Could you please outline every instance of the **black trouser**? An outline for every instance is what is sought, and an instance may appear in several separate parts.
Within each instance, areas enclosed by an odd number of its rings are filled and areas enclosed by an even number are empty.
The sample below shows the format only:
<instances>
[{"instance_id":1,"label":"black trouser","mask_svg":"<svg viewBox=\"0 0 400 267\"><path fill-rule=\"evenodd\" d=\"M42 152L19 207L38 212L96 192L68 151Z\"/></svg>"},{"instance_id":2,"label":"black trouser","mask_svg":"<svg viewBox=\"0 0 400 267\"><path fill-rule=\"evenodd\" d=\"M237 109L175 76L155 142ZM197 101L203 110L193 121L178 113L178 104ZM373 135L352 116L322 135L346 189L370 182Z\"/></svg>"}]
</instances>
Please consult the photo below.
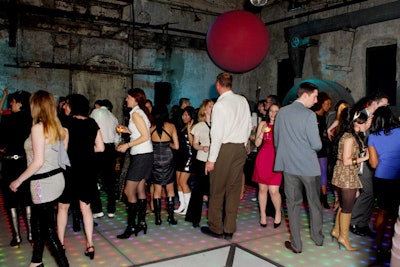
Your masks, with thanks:
<instances>
[{"instance_id":1,"label":"black trouser","mask_svg":"<svg viewBox=\"0 0 400 267\"><path fill-rule=\"evenodd\" d=\"M189 204L186 215L185 220L194 223L199 223L201 219L203 199L203 195L209 195L209 190L210 186L209 175L205 175L205 162L195 159L195 172L196 170L195 177L194 186L192 190Z\"/></svg>"},{"instance_id":2,"label":"black trouser","mask_svg":"<svg viewBox=\"0 0 400 267\"><path fill-rule=\"evenodd\" d=\"M96 153L97 157L98 170L99 170L98 174L98 178L101 178L104 189L107 195L107 213L115 213L116 207L116 174L115 169L117 153L115 149L115 144L105 144L105 148L104 152ZM97 213L102 211L102 206L101 201L98 195L92 206L93 213Z\"/></svg>"}]
</instances>

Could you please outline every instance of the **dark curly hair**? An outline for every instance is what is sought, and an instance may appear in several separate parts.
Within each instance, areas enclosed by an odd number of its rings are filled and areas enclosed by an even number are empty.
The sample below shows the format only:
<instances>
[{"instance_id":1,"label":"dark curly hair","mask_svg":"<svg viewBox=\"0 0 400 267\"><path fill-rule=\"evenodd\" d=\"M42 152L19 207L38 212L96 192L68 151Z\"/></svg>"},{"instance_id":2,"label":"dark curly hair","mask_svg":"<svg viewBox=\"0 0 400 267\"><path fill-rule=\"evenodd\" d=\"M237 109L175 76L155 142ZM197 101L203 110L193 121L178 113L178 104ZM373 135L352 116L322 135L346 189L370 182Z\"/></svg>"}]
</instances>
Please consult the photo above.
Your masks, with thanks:
<instances>
[{"instance_id":1,"label":"dark curly hair","mask_svg":"<svg viewBox=\"0 0 400 267\"><path fill-rule=\"evenodd\" d=\"M338 154L338 150L339 142L342 137L345 133L351 133L354 137L359 147L359 150L362 151L364 150L364 144L362 140L363 138L362 133L356 133L354 129L354 122L361 124L365 123L368 119L368 115L366 113L355 110L355 109L346 108L342 111L339 123L338 130L333 142L333 154L336 160Z\"/></svg>"},{"instance_id":2,"label":"dark curly hair","mask_svg":"<svg viewBox=\"0 0 400 267\"><path fill-rule=\"evenodd\" d=\"M374 113L373 121L370 129L371 133L378 135L379 135L382 130L384 134L385 135L389 135L392 129L400 127L400 123L390 108L386 106L380 106Z\"/></svg>"}]
</instances>

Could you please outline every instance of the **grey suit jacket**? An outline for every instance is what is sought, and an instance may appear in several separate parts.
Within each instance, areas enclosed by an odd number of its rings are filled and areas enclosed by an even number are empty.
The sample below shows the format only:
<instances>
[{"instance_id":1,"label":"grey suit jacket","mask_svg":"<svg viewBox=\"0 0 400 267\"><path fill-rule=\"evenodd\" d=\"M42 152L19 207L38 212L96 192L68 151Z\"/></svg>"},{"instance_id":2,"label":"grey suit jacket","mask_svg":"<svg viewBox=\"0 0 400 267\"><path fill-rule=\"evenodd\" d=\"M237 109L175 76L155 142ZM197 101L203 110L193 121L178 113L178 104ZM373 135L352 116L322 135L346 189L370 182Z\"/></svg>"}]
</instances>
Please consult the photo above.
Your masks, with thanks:
<instances>
[{"instance_id":1,"label":"grey suit jacket","mask_svg":"<svg viewBox=\"0 0 400 267\"><path fill-rule=\"evenodd\" d=\"M319 176L321 173L316 151L320 150L322 146L319 134L316 116L314 112L307 108L300 101L296 101L291 104L281 108L277 114L274 127L274 142L276 149L276 156L274 170L277 171L283 171L294 175L309 176Z\"/></svg>"}]
</instances>

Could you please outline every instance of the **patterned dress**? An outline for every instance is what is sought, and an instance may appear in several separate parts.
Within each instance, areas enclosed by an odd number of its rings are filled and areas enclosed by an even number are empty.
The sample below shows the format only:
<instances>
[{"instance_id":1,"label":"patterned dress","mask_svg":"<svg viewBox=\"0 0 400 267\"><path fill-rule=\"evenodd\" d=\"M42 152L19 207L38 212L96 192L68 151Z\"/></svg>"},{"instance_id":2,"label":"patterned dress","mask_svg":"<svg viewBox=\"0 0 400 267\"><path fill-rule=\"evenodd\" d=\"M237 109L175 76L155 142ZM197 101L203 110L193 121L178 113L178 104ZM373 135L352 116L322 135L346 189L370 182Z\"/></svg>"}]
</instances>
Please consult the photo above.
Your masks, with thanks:
<instances>
[{"instance_id":1,"label":"patterned dress","mask_svg":"<svg viewBox=\"0 0 400 267\"><path fill-rule=\"evenodd\" d=\"M361 164L356 165L358 166L353 166L353 164L349 165L343 165L343 156L344 144L345 140L350 138L353 139L354 143L352 150L352 158L358 158L360 153L359 147L354 137L351 133L344 133L339 141L338 150L338 158L335 165L334 170L332 181L332 184L340 188L352 189L363 188L358 174Z\"/></svg>"}]
</instances>

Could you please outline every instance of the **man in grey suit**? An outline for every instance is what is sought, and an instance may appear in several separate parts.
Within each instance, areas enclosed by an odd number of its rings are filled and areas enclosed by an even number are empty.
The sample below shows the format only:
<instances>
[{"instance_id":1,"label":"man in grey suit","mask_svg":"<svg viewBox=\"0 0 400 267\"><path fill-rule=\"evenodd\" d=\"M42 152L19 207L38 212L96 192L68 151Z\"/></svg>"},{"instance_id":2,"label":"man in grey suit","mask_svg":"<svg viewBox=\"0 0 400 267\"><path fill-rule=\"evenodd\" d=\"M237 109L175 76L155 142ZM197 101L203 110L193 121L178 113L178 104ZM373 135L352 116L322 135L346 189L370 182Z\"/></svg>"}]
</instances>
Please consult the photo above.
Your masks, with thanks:
<instances>
[{"instance_id":1,"label":"man in grey suit","mask_svg":"<svg viewBox=\"0 0 400 267\"><path fill-rule=\"evenodd\" d=\"M276 148L275 171L283 171L284 177L284 189L286 198L291 236L291 240L285 242L285 247L295 253L301 253L302 249L302 243L300 233L300 213L303 197L303 185L306 192L310 212L311 232L311 237L317 246L322 246L324 238L322 231L322 209L319 198L320 196L320 168L316 152L320 150L322 145L319 134L316 116L314 112L309 109L317 102L318 90L317 86L308 82L300 83L297 93L298 99L291 104L281 108L276 117L274 129L274 143Z\"/></svg>"}]
</instances>

